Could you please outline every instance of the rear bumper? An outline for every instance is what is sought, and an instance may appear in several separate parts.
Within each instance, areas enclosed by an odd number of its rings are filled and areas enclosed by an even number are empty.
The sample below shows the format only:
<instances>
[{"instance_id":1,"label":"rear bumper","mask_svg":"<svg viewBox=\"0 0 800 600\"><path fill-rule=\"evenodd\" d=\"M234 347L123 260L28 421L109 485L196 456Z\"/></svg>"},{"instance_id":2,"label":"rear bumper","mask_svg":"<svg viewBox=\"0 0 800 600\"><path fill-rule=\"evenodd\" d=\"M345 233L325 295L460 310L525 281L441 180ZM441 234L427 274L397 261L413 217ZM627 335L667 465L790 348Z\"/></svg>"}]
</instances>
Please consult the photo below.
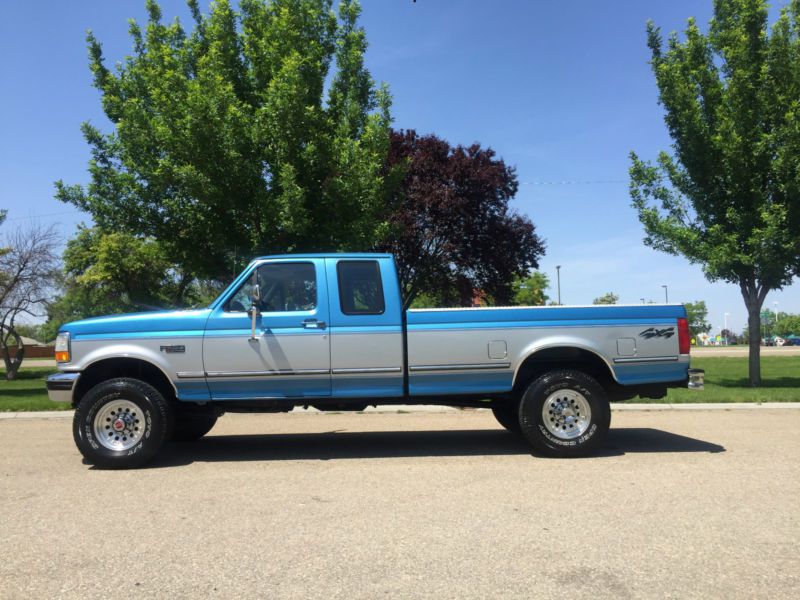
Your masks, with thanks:
<instances>
[{"instance_id":1,"label":"rear bumper","mask_svg":"<svg viewBox=\"0 0 800 600\"><path fill-rule=\"evenodd\" d=\"M47 377L46 382L46 386L50 400L56 402L72 402L74 390L81 373L56 373Z\"/></svg>"},{"instance_id":2,"label":"rear bumper","mask_svg":"<svg viewBox=\"0 0 800 600\"><path fill-rule=\"evenodd\" d=\"M693 390L699 391L704 389L704 377L705 371L702 369L698 369L690 368L688 371L689 380L687 385L688 389Z\"/></svg>"}]
</instances>

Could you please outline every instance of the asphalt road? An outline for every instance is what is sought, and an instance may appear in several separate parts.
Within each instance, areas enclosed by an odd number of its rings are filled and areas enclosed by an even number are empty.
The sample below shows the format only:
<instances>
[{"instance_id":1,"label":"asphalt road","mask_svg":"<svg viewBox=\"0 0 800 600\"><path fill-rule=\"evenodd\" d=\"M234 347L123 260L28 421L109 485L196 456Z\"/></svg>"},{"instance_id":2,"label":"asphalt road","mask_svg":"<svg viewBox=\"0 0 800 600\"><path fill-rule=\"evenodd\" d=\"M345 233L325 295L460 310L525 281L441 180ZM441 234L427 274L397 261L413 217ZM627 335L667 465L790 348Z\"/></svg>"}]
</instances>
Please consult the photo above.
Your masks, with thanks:
<instances>
[{"instance_id":1,"label":"asphalt road","mask_svg":"<svg viewBox=\"0 0 800 600\"><path fill-rule=\"evenodd\" d=\"M498 429L486 412L250 415L226 415L208 438L193 444L169 447L149 469L122 472L100 471L83 464L72 443L69 419L0 420L0 598L58 597L177 598L534 598L800 598L800 409L727 411L615 412L608 446L600 457L558 461L531 456L516 437Z\"/></svg>"}]
</instances>

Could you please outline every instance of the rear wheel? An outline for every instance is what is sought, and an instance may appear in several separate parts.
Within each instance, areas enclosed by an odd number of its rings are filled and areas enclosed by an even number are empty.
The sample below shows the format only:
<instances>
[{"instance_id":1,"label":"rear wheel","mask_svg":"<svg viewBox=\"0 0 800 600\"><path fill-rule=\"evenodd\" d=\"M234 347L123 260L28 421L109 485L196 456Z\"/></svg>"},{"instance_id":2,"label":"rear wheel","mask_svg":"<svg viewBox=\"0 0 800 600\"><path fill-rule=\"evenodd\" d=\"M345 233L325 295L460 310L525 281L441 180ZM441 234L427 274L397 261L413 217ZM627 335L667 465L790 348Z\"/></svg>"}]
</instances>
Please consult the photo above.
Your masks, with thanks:
<instances>
[{"instance_id":1,"label":"rear wheel","mask_svg":"<svg viewBox=\"0 0 800 600\"><path fill-rule=\"evenodd\" d=\"M548 456L557 457L577 457L589 455L602 446L610 426L610 408L605 391L595 379L580 371L570 370L560 370L544 374L529 385L521 399L519 409L519 419L522 432L536 450Z\"/></svg>"},{"instance_id":2,"label":"rear wheel","mask_svg":"<svg viewBox=\"0 0 800 600\"><path fill-rule=\"evenodd\" d=\"M143 381L131 378L117 378L100 383L87 392L76 408L73 420L73 436L79 450L88 462L100 467L119 469L140 466L152 458L160 449L172 424L172 407L159 391Z\"/></svg>"},{"instance_id":3,"label":"rear wheel","mask_svg":"<svg viewBox=\"0 0 800 600\"><path fill-rule=\"evenodd\" d=\"M499 424L509 431L515 433L521 433L521 425L520 427L518 404L517 402L510 402L496 405L492 408L493 415L499 423Z\"/></svg>"}]
</instances>

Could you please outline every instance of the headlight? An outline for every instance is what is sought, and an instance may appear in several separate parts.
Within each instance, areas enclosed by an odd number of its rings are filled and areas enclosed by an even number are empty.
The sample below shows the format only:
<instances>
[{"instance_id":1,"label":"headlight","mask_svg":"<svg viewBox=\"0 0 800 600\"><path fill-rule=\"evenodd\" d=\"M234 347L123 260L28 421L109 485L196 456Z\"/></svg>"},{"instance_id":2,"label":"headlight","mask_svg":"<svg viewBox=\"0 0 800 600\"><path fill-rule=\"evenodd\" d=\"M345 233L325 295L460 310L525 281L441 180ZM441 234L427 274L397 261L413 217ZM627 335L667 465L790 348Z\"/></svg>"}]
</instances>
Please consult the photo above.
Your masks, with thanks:
<instances>
[{"instance_id":1,"label":"headlight","mask_svg":"<svg viewBox=\"0 0 800 600\"><path fill-rule=\"evenodd\" d=\"M70 334L67 332L62 332L57 335L55 346L55 358L56 362L63 363L70 362L71 357L70 338Z\"/></svg>"}]
</instances>

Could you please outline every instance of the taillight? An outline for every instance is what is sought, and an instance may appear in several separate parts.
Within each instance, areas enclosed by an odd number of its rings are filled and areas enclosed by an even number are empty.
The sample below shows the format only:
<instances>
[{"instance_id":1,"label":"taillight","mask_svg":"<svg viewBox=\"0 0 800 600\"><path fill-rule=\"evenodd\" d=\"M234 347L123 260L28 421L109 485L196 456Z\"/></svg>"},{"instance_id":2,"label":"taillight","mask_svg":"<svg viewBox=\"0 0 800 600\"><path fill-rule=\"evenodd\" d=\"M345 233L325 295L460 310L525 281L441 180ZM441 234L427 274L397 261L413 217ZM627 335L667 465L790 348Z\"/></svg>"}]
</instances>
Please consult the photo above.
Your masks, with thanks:
<instances>
[{"instance_id":1,"label":"taillight","mask_svg":"<svg viewBox=\"0 0 800 600\"><path fill-rule=\"evenodd\" d=\"M688 322L687 318L678 318L677 321L678 332L679 350L679 354L690 354L690 338Z\"/></svg>"}]
</instances>

